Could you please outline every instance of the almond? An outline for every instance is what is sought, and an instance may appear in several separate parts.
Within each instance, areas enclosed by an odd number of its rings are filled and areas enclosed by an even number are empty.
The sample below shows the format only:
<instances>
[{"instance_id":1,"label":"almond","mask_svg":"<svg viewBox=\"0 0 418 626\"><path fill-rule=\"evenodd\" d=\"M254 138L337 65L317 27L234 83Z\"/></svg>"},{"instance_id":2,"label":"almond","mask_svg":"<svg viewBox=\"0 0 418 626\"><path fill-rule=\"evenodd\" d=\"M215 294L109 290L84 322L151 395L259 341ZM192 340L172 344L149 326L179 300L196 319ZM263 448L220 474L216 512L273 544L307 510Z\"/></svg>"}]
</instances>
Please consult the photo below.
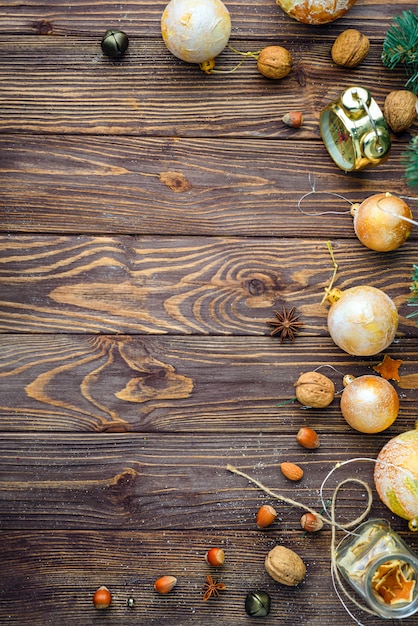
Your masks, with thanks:
<instances>
[{"instance_id":1,"label":"almond","mask_svg":"<svg viewBox=\"0 0 418 626\"><path fill-rule=\"evenodd\" d=\"M288 479L294 481L301 480L304 474L303 470L297 464L287 462L283 462L280 466L281 471L284 476Z\"/></svg>"}]
</instances>

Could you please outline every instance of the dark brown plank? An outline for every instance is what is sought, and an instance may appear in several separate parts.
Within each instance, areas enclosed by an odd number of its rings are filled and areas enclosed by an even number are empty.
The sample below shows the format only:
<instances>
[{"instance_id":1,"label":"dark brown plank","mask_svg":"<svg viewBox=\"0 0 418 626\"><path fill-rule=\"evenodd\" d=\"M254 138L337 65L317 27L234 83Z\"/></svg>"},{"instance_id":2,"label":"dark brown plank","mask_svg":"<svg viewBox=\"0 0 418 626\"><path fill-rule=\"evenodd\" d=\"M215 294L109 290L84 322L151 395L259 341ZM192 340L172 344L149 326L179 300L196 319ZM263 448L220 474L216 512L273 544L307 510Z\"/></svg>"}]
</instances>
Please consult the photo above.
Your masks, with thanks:
<instances>
[{"instance_id":1,"label":"dark brown plank","mask_svg":"<svg viewBox=\"0 0 418 626\"><path fill-rule=\"evenodd\" d=\"M75 0L69 5L63 0L54 0L53 5L46 1L37 3L26 0L18 3L3 2L3 9L0 15L0 32L9 33L27 33L47 35L72 34L94 34L99 37L108 27L120 27L135 36L147 37L160 35L160 21L162 13L168 1L133 0L119 4L111 4L101 1L90 3L86 10L84 0ZM315 36L322 32L329 29L329 25L321 27L303 25L288 17L276 4L274 0L251 0L243 3L238 0L224 0L230 13L233 27L232 36L238 38L244 36L277 37L278 32L296 36L302 32L307 32ZM386 2L379 0L359 0L347 15L338 20L338 26L348 28L355 20L359 25L373 29L375 24L380 27L402 10L415 8L415 4L405 0Z\"/></svg>"},{"instance_id":2,"label":"dark brown plank","mask_svg":"<svg viewBox=\"0 0 418 626\"><path fill-rule=\"evenodd\" d=\"M339 602L332 588L329 563L329 532L302 539L299 531L287 534L285 540L278 531L261 532L220 530L216 532L205 529L184 533L165 531L154 532L145 530L125 532L101 531L78 531L0 532L2 551L0 621L16 626L45 625L46 616L53 616L57 623L75 626L97 624L149 625L174 623L180 626L192 624L227 624L231 626L256 625L261 619L251 619L245 614L244 605L246 595L250 589L264 588L272 598L271 615L263 622L293 626L297 622L304 622L308 616L310 626L326 626L333 623L348 625L351 621ZM307 577L298 587L290 588L274 582L264 571L264 557L277 541L300 553L307 566ZM202 602L204 580L208 573L227 584L227 590L207 603ZM204 560L205 551L214 545L224 546L227 561L221 570L211 571ZM95 611L92 602L92 594L103 583L113 592L113 603L108 611ZM153 590L154 581L165 572L178 577L177 587L167 596L158 596ZM357 616L370 626L381 625L382 621L355 610ZM128 597L136 598L135 608L129 611L126 604ZM406 626L416 623L413 617L401 621ZM410 545L416 542L410 535L406 538Z\"/></svg>"},{"instance_id":3,"label":"dark brown plank","mask_svg":"<svg viewBox=\"0 0 418 626\"><path fill-rule=\"evenodd\" d=\"M354 202L380 190L413 196L404 179L403 151L417 125L394 139L391 158L378 168L346 176L333 165L320 140L318 122L320 110L352 82L368 86L381 106L388 91L401 88L406 78L401 68L392 72L382 67L380 57L384 35L394 16L415 3L359 0L346 17L325 26L311 27L288 18L273 0L225 0L233 19L231 43L241 50L257 50L268 44L286 45L294 57L293 73L278 83L259 76L252 58L234 74L205 76L198 68L173 58L160 36L160 18L167 1L131 0L123 4L25 0L0 3L2 86L0 97L0 229L0 411L0 623L17 626L54 624L77 625L239 626L260 623L245 616L243 599L250 588L266 587L274 600L270 621L288 626L347 626L352 623L333 591L329 569L330 531L304 537L298 523L303 510L275 501L224 467L230 461L276 490L318 509L320 484L338 462L361 456L372 460L342 465L325 485L324 497L346 476L361 477L373 487L373 460L391 436L412 428L417 418L418 325L406 317L412 265L417 262L417 233L397 252L382 256L363 248L354 235L350 215L306 216L297 210L297 200L309 190L308 173L314 174L317 189L339 193ZM395 383L402 409L394 425L382 434L365 436L350 429L341 416L338 396L324 412L304 408L290 401L298 374L328 363L339 370L324 369L340 389L341 373L368 374L383 355L356 359L341 352L328 336L322 294L333 272L325 241L331 240L339 265L336 284L342 288L364 282L383 288L394 298L401 316L398 337L386 352L403 360L400 383ZM307 580L294 590L276 584L264 573L264 555L277 541L297 551L307 563ZM371 38L371 53L360 67L351 71L335 67L329 52L335 37L347 27L357 27ZM294 345L279 343L266 323L281 304L296 306L305 325ZM201 601L205 575L210 571L202 556L214 544L226 548L226 566L216 574L229 589L208 605ZM131 42L122 63L103 58L99 40L110 26L124 28ZM342 492L337 514L346 521L361 514L365 495L355 487ZM385 517L416 551L418 536L384 507L375 493L371 516ZM279 520L265 533L254 528L255 511L266 501L278 507ZM298 446L294 434L306 423L318 430L322 447L310 452ZM103 583L115 594L112 609L101 614L92 607L91 594ZM159 597L153 590L154 580L163 573L178 575L179 585L169 597ZM307 211L346 209L346 203L324 194L304 203ZM283 460L298 462L306 472L300 484L288 483L278 469ZM306 123L298 130L287 129L279 119L291 109L302 109ZM217 59L217 69L233 67L238 57L227 48ZM355 611L360 622L376 626L382 621ZM125 605L129 594L138 600L132 612Z\"/></svg>"},{"instance_id":4,"label":"dark brown plank","mask_svg":"<svg viewBox=\"0 0 418 626\"><path fill-rule=\"evenodd\" d=\"M184 334L264 335L268 333L266 320L271 319L274 307L283 303L297 307L305 322L304 335L326 335L327 304L321 305L325 287L330 283L333 267L325 241L297 239L203 238L178 237L140 238L24 236L12 238L1 237L1 290L0 329L9 332L76 332ZM381 288L396 302L402 316L400 334L417 337L417 325L404 317L410 312L407 302L410 292L411 270L416 259L417 245L410 241L394 253L375 254L354 239L332 241L334 253L339 266L335 285L342 289L365 283Z\"/></svg>"},{"instance_id":5,"label":"dark brown plank","mask_svg":"<svg viewBox=\"0 0 418 626\"><path fill-rule=\"evenodd\" d=\"M296 47L293 39L280 41L292 52L294 68L290 75L280 81L269 80L259 73L254 59L249 59L233 74L207 76L195 65L182 62L172 56L161 41L134 41L128 56L116 64L103 56L98 40L92 38L62 37L5 36L0 45L3 81L0 103L0 129L4 132L12 132L193 137L246 137L259 138L294 137L299 133L291 132L280 121L281 116L291 110L302 110L306 116L307 131L312 136L320 111L352 83L368 86L381 106L390 90L401 88L406 80L403 68L390 70L381 64L382 39L374 44L366 60L357 68L350 71L336 67L329 53L335 37L332 31L325 37L313 37L304 31L298 38ZM230 69L242 58L227 49L218 58L218 68ZM256 50L272 42L247 40L240 43L243 51Z\"/></svg>"},{"instance_id":6,"label":"dark brown plank","mask_svg":"<svg viewBox=\"0 0 418 626\"><path fill-rule=\"evenodd\" d=\"M359 476L373 487L373 460L390 437L390 432L366 436L351 430L342 437L321 433L322 446L314 451L305 450L297 443L294 435L281 434L279 424L277 432L264 436L262 432L227 435L222 433L190 434L109 434L99 437L93 434L3 434L0 443L0 454L2 471L0 519L2 530L57 529L180 530L203 529L254 530L254 517L260 504L273 499L243 478L232 474L225 467L229 463L253 476L276 492L317 510L321 508L320 491L321 485L336 463L359 457L359 446L361 441L361 457L372 460L345 464L331 476L324 486L324 499L329 498L338 482L346 478ZM361 486L349 485L338 501L337 518L346 521L358 517L365 507L365 495ZM299 521L303 511L278 501L279 520L275 527L289 533L300 526ZM284 460L299 464L305 473L301 481L295 484L282 476L279 467ZM394 518L375 494L371 516ZM395 518L395 527L407 531L407 521Z\"/></svg>"},{"instance_id":7,"label":"dark brown plank","mask_svg":"<svg viewBox=\"0 0 418 626\"><path fill-rule=\"evenodd\" d=\"M321 142L298 139L298 132L279 130L288 136L285 140L238 139L199 139L91 137L59 137L27 136L23 142L19 134L0 136L0 157L2 173L0 220L3 229L19 232L79 233L103 233L197 235L223 236L230 235L288 237L354 237L349 201L361 201L374 193L386 191L409 197L418 196L406 185L404 155L408 134L394 142L389 160L376 168L349 175L336 168ZM311 188L312 182L320 194L307 198L301 205L302 210L311 213L333 211L328 215L305 215L298 208L298 202ZM307 121L308 132L317 133L316 122ZM338 193L347 198L347 202L328 193ZM414 212L417 202L407 200ZM413 228L411 238L415 240L417 229Z\"/></svg>"},{"instance_id":8,"label":"dark brown plank","mask_svg":"<svg viewBox=\"0 0 418 626\"><path fill-rule=\"evenodd\" d=\"M255 337L227 338L206 337L202 338L105 336L99 337L61 335L27 336L21 334L0 336L0 430L26 432L153 432L157 431L171 433L262 432L295 434L306 422L322 433L335 433L340 437L349 437L351 430L341 416L339 394L326 410L305 409L297 402L288 403L294 396L294 385L300 374L317 368L334 381L337 393L341 391L343 374L363 375L376 372L371 369L382 360L382 355L364 358L347 356L328 338L299 338L294 345L281 344L275 339ZM416 404L418 397L418 358L416 352L416 339L404 340L395 342L385 353L404 361L400 369L401 381L394 384L400 396L401 410L396 422L385 436L410 429L416 418Z\"/></svg>"}]
</instances>

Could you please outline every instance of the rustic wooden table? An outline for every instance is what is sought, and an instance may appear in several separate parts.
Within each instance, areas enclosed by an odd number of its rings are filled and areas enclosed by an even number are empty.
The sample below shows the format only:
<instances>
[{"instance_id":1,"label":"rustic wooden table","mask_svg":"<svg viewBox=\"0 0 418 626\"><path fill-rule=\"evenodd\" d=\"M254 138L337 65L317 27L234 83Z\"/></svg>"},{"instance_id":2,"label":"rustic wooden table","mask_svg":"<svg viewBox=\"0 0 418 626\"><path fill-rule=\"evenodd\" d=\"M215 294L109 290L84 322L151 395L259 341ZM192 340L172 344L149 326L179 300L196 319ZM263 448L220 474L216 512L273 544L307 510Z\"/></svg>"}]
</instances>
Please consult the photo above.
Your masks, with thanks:
<instances>
[{"instance_id":1,"label":"rustic wooden table","mask_svg":"<svg viewBox=\"0 0 418 626\"><path fill-rule=\"evenodd\" d=\"M262 623L245 615L244 602L249 589L263 588L272 596L272 610L265 623L318 626L354 623L331 588L329 527L305 537L298 523L303 510L273 500L255 486L225 470L229 462L283 494L318 510L320 484L338 461L375 456L391 437L414 426L418 393L418 328L407 305L412 267L418 261L417 230L399 251L379 254L364 248L355 237L347 203L331 195L318 195L303 204L306 212L341 211L315 217L298 211L298 201L315 179L316 190L339 193L355 202L381 190L416 196L405 182L403 152L416 126L394 138L390 160L377 168L346 175L332 163L319 137L319 111L352 83L368 87L382 107L387 92L404 87L403 68L390 71L380 64L383 38L395 15L415 7L415 2L362 0L342 18L325 26L306 26L291 19L271 0L227 1L233 24L230 45L245 52L278 43L292 51L294 71L279 83L262 77L250 57L235 73L208 75L170 55L160 36L160 18L166 2L143 0L121 3L46 0L42 3L1 0L1 198L0 515L1 525L0 624L17 625L161 624L237 625ZM298 403L278 404L293 397L298 374L326 364L353 375L369 374L382 357L350 357L335 346L326 329L327 306L320 302L334 270L326 243L330 240L339 266L335 285L342 288L365 283L382 288L395 300L401 317L397 338L385 353L403 361L399 384L401 413L391 428L379 435L363 435L349 428L340 413L338 396L326 410L305 410ZM307 579L294 589L277 584L264 572L264 556L277 542L295 550L307 564ZM355 26L372 40L367 59L354 70L340 69L331 61L330 48L338 33ZM294 344L271 337L267 323L282 306L297 308L304 325ZM122 28L131 41L121 62L103 56L99 42L108 27ZM335 472L323 490L327 499L339 481L355 475L373 485L373 462L352 463ZM365 494L355 486L343 492L337 508L338 520L352 520L364 510ZM371 516L387 518L412 548L418 549L418 537L384 507L375 492ZM277 506L279 519L265 532L255 528L255 513L263 502ZM309 452L298 445L294 435L303 424L318 430L322 447ZM228 587L218 598L202 603L204 580L209 572ZM290 484L278 471L281 461L296 461L305 471L304 479ZM107 611L94 610L91 594L103 584L113 592L113 603ZM152 586L161 574L174 574L179 582L170 595L158 596ZM203 557L212 545L225 548L226 564L212 572ZM291 110L302 110L306 121L300 129L289 129L280 118ZM218 57L218 68L231 69L238 57L228 48ZM374 625L383 622L349 606L359 622ZM326 368L337 388L341 389L341 373Z\"/></svg>"}]
</instances>

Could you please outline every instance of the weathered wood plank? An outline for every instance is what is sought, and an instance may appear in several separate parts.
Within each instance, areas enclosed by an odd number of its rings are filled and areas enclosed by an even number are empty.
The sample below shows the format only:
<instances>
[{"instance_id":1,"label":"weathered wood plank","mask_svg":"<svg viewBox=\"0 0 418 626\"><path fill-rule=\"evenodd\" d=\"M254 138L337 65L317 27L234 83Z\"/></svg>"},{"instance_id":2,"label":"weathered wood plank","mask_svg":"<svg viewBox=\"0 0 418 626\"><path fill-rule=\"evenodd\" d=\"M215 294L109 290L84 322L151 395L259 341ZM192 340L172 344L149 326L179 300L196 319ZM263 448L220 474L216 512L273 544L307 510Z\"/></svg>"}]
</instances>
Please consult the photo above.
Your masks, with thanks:
<instances>
[{"instance_id":1,"label":"weathered wood plank","mask_svg":"<svg viewBox=\"0 0 418 626\"><path fill-rule=\"evenodd\" d=\"M336 464L359 456L374 459L390 436L389 432L366 436L352 431L341 437L321 432L321 447L311 452L300 447L293 435L281 434L279 426L277 433L237 433L230 435L220 433L190 434L110 434L102 436L71 434L3 434L0 441L0 454L2 478L0 485L0 521L3 530L36 529L111 530L182 530L203 529L254 530L254 517L261 504L272 499L246 480L227 471L226 464L230 463L284 496L316 509L321 506L319 491L323 481ZM324 487L324 498L329 499L338 481L359 475L372 486L374 462L363 461L346 464L334 473ZM338 501L337 520L355 519L365 507L365 494L361 486L349 485ZM303 511L277 501L279 518L274 528L288 533L297 528ZM296 484L281 476L279 465L284 461L292 461L304 468L304 478ZM371 516L393 518L375 493ZM395 527L407 530L406 520L393 519Z\"/></svg>"},{"instance_id":2,"label":"weathered wood plank","mask_svg":"<svg viewBox=\"0 0 418 626\"><path fill-rule=\"evenodd\" d=\"M320 136L316 124L320 110L352 83L368 86L381 106L390 90L401 88L406 79L403 69L390 70L381 64L382 40L373 45L367 59L357 68L350 70L336 67L329 54L335 35L331 30L325 38L313 37L304 31L299 38L280 41L293 53L294 68L290 75L280 81L269 80L259 73L254 59L249 59L234 74L206 76L197 65L184 63L173 57L161 41L140 40L131 44L129 55L120 62L113 62L102 55L99 41L91 38L61 37L5 36L0 45L3 81L0 97L0 129L5 132L55 133L192 137L250 137L255 138L296 137L299 133ZM291 110L302 110L306 117L306 131L289 132L280 121L281 116ZM237 63L237 55L227 49L218 58L220 68L229 69ZM247 40L240 43L242 50L256 50L272 42Z\"/></svg>"},{"instance_id":3,"label":"weathered wood plank","mask_svg":"<svg viewBox=\"0 0 418 626\"><path fill-rule=\"evenodd\" d=\"M280 344L275 339L250 337L232 338L131 337L123 336L91 337L85 336L27 336L21 334L0 336L0 430L28 432L133 432L203 433L216 432L263 432L295 434L306 422L322 432L334 432L343 437L352 432L340 414L338 395L326 410L305 410L298 402L288 403L294 396L294 384L301 373L323 366L321 371L334 381L337 393L343 389L342 376L348 373L358 376L374 372L372 368L382 360L381 355L364 358L354 358L343 354L327 336L321 339L301 338L293 345ZM401 381L394 384L400 394L401 411L389 434L410 429L416 418L416 404L418 397L418 358L416 352L416 339L396 341L386 352L394 358L400 358L404 361L400 369Z\"/></svg>"},{"instance_id":4,"label":"weathered wood plank","mask_svg":"<svg viewBox=\"0 0 418 626\"><path fill-rule=\"evenodd\" d=\"M394 142L389 160L376 168L349 175L336 168L321 142L298 139L289 128L286 140L238 139L213 139L26 136L23 142L19 134L0 136L0 159L2 176L0 220L2 229L16 232L97 233L155 234L224 236L229 235L288 237L354 237L348 202L327 193L339 193L352 202L361 201L373 193L388 191L405 196L414 196L405 181L404 153L408 135ZM310 175L320 194L304 199L301 210L314 214L323 211L341 211L340 215L305 216L298 208L298 202L311 188ZM315 133L316 121L306 125ZM410 199L411 208L415 209L416 203ZM411 240L417 236L413 227Z\"/></svg>"},{"instance_id":5,"label":"weathered wood plank","mask_svg":"<svg viewBox=\"0 0 418 626\"><path fill-rule=\"evenodd\" d=\"M0 573L0 621L15 626L44 625L53 621L70 626L88 626L105 623L129 625L175 624L182 626L193 624L225 624L236 626L261 622L247 616L243 607L248 590L262 588L271 595L272 607L268 622L292 626L309 618L309 626L326 626L352 623L332 590L329 561L329 532L302 538L298 530L283 537L276 532L215 531L206 529L181 533L167 531L95 532L79 531L1 532L2 566ZM264 557L277 541L298 552L307 564L307 575L305 581L293 589L274 582L264 571ZM227 584L227 591L207 603L202 603L203 585L208 573ZM224 546L227 561L221 570L210 570L204 560L205 551L214 545ZM113 592L113 603L108 611L96 611L92 604L92 594L103 583ZM177 587L167 596L158 596L153 590L154 580L166 572L178 577ZM381 625L382 621L367 615L367 626ZM129 610L125 604L130 596L136 599L135 609ZM412 626L415 622L413 617L401 621L404 626ZM408 534L407 543L414 544L414 537ZM364 613L355 611L357 617L364 620Z\"/></svg>"},{"instance_id":6,"label":"weathered wood plank","mask_svg":"<svg viewBox=\"0 0 418 626\"><path fill-rule=\"evenodd\" d=\"M48 35L89 34L101 35L109 27L117 27L125 30L134 36L147 37L160 35L160 19L168 0L158 0L154 3L147 0L131 0L122 4L111 4L101 1L90 3L87 11L84 0L73 0L70 5L64 0L54 0L53 4L46 2L25 1L17 3L5 1L1 2L2 8L0 15L0 33L27 33ZM231 15L234 37L250 36L271 37L283 32L295 37L302 32L308 32L316 36L320 33L329 29L329 25L321 27L303 25L288 17L276 4L274 0L247 0L244 4L239 0L224 0ZM380 0L359 0L347 15L338 20L338 26L348 28L355 20L360 26L373 30L376 23L381 30L385 24L402 10L416 7L410 0L399 0L387 2ZM333 23L330 28L336 28Z\"/></svg>"},{"instance_id":7,"label":"weathered wood plank","mask_svg":"<svg viewBox=\"0 0 418 626\"><path fill-rule=\"evenodd\" d=\"M411 133L396 136L390 160L378 168L347 176L334 167L319 139L318 120L320 109L354 81L369 87L381 105L389 90L401 88L405 79L402 69L391 72L380 65L382 40L393 17L416 3L360 0L344 19L318 28L291 21L271 0L225 0L233 19L232 44L244 51L277 42L291 49L295 63L292 75L279 83L262 78L248 59L236 74L209 76L169 55L160 36L160 17L166 1L133 0L123 4L23 0L0 2L2 82L0 105L1 230L10 233L0 241L0 493L0 623L22 626L113 624L235 626L253 622L244 613L244 599L249 588L266 588L274 599L270 620L286 625L332 626L352 623L333 593L329 567L329 530L304 538L299 527L300 509L272 501L244 479L225 470L230 461L279 492L319 509L320 484L337 462L361 456L374 459L389 437L413 427L417 416L417 325L406 318L411 268L417 261L417 232L399 252L381 256L363 248L356 238L348 214L316 218L297 211L297 200L309 190L308 173L315 175L317 189L340 193L354 201L381 190L412 196L405 183L402 155ZM306 410L290 400L298 374L328 363L344 373L367 374L382 357L353 358L341 352L328 336L322 294L333 272L325 241L331 239L339 266L337 286L367 283L384 288L395 300L401 315L399 336L386 352L401 360L400 417L384 434L364 436L350 429L341 416L338 396L325 411ZM300 553L309 567L306 581L294 590L277 585L263 571L264 556L277 540ZM351 71L335 67L330 58L331 42L345 27L357 27L371 38L371 53L360 67ZM223 545L228 560L217 576L227 584L227 591L208 605L201 601L204 579L209 570L202 556L210 545ZM281 303L297 308L305 325L295 344L279 344L266 324ZM113 62L101 55L100 38L110 25L125 29L131 43L123 62ZM373 462L343 464L327 483L323 495L328 498L337 481L349 476L360 476L372 485ZM342 492L337 514L351 520L363 510L365 495L354 487ZM405 521L390 514L375 495L371 516L385 517L417 551L418 534L407 533ZM278 506L279 520L266 532L255 530L255 510L267 500ZM304 451L294 439L298 429L307 423L320 433L321 448ZM115 600L109 612L95 612L90 596L103 583L111 588ZM156 596L152 582L164 572L179 576L179 585L169 597ZM298 462L306 472L297 485L286 482L277 467L284 460ZM303 204L307 211L346 209L331 196L317 196ZM279 120L290 109L302 109L306 122L300 130L289 130ZM218 68L232 68L238 57L226 49L218 59ZM131 594L138 600L134 611L127 610L126 598ZM339 389L342 374L325 369ZM382 622L356 613L369 626Z\"/></svg>"},{"instance_id":8,"label":"weathered wood plank","mask_svg":"<svg viewBox=\"0 0 418 626\"><path fill-rule=\"evenodd\" d=\"M284 303L298 308L305 325L304 334L325 336L327 306L320 303L332 276L332 264L325 241L299 239L152 237L139 238L24 236L12 238L4 236L0 238L1 262L1 289L0 330L10 332L71 332L265 335L268 330L265 322L272 317L273 307ZM355 240L333 240L334 253L340 267L335 285L342 289L365 283L383 289L398 305L402 317L400 333L417 337L417 325L405 317L410 311L407 302L410 292L410 277L417 250L417 245L411 241L393 253L375 254Z\"/></svg>"}]
</instances>

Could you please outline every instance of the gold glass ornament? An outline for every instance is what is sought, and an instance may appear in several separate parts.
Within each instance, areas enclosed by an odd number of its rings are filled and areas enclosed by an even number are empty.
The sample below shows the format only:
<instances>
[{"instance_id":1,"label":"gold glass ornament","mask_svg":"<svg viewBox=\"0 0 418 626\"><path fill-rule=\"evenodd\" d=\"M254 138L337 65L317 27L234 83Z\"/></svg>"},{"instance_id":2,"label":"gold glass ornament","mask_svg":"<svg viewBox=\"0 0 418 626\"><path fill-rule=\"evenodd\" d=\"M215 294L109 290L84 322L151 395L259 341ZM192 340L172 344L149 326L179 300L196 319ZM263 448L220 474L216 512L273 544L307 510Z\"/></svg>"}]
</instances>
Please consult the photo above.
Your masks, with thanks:
<instances>
[{"instance_id":1,"label":"gold glass ornament","mask_svg":"<svg viewBox=\"0 0 418 626\"><path fill-rule=\"evenodd\" d=\"M375 166L385 161L389 154L391 145L389 128L378 105L368 90L362 87L352 86L343 92L338 99L325 107L320 114L320 130L323 141L332 159L343 171L353 171L361 169L367 166Z\"/></svg>"}]
</instances>

